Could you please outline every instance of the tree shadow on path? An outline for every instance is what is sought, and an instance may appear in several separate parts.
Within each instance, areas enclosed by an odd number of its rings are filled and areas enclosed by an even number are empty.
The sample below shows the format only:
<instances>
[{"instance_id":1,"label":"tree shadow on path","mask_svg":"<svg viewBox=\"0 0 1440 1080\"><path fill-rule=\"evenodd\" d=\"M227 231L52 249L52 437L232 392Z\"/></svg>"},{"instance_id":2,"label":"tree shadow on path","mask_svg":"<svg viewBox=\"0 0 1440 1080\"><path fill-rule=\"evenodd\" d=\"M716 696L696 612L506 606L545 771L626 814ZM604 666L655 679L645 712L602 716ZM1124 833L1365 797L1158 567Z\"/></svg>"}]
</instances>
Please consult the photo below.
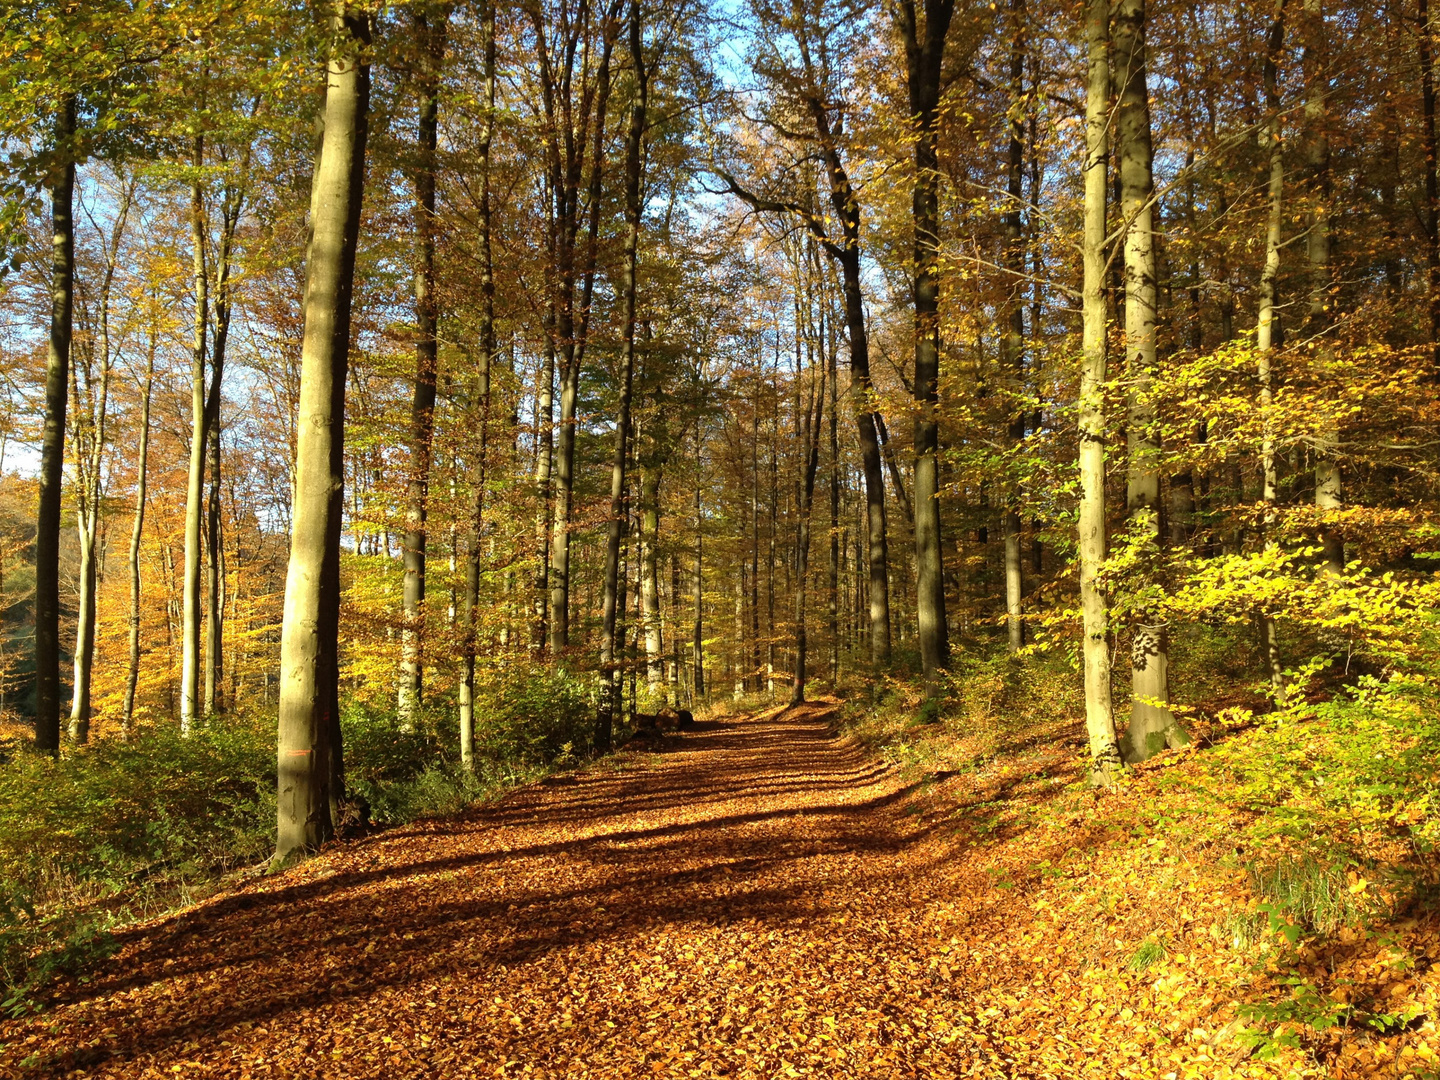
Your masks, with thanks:
<instances>
[{"instance_id":1,"label":"tree shadow on path","mask_svg":"<svg viewBox=\"0 0 1440 1080\"><path fill-rule=\"evenodd\" d=\"M478 1063L534 1047L505 1022L480 1024L476 1008L458 1009L459 998L505 1000L518 984L549 987L539 997L551 1003L583 963L587 986L628 985L637 962L648 963L652 937L676 938L681 955L719 956L739 928L818 926L879 892L901 905L917 901L940 853L917 850L937 826L896 810L913 792L894 772L830 730L833 706L814 705L702 725L659 747L630 752L558 781L541 782L456 818L427 822L341 845L283 876L257 882L167 920L122 933L123 949L88 985L74 987L43 1020L6 1023L0 1067L14 1069L20 1058L51 1070L84 1067L88 1075L139 1076L155 1069L263 1076L265 1063L307 1075L368 1076L365 1050L383 1062L398 1040L435 1075L435 1036L415 1035L414 1002ZM582 1033L557 1034L556 1054L582 1053L622 1004L593 989L580 1000L594 1013Z\"/></svg>"}]
</instances>

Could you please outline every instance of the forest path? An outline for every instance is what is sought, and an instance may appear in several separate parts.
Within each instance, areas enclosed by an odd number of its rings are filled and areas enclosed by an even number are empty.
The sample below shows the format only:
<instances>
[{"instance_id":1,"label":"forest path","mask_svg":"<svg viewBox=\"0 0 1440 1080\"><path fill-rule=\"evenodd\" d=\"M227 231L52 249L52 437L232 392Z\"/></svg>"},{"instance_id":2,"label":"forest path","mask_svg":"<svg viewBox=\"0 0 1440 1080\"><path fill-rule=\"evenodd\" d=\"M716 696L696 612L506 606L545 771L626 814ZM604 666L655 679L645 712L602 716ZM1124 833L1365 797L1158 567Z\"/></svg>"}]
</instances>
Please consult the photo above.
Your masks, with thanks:
<instances>
[{"instance_id":1,"label":"forest path","mask_svg":"<svg viewBox=\"0 0 1440 1080\"><path fill-rule=\"evenodd\" d=\"M954 814L830 728L834 705L812 705L701 723L657 747L629 749L582 772L551 778L455 819L426 822L344 844L278 878L259 880L181 914L126 933L122 951L42 1016L5 1026L0 1074L124 1077L649 1077L922 1077L1032 1075L999 1057L976 994L1030 981L1026 963L987 964L951 935L992 940L1017 933L1005 910L1017 899L974 865Z\"/></svg>"}]
</instances>

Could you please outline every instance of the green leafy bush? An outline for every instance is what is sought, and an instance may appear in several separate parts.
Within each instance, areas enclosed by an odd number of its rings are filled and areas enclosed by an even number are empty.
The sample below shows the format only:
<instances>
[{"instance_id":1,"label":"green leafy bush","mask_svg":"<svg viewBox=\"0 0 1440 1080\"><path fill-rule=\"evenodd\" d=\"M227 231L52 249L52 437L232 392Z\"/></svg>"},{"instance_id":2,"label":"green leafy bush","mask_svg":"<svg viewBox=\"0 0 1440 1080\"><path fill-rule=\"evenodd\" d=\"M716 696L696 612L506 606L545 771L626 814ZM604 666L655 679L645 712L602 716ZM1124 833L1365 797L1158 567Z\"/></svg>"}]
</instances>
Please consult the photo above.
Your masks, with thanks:
<instances>
[{"instance_id":1,"label":"green leafy bush","mask_svg":"<svg viewBox=\"0 0 1440 1080\"><path fill-rule=\"evenodd\" d=\"M148 872L163 869L184 873L220 862L262 858L270 846L274 803L274 730L249 720L206 725L186 739L173 727L158 728L131 742L101 741L57 761L23 748L0 768L0 881L39 903L58 882L78 879L119 886Z\"/></svg>"}]
</instances>

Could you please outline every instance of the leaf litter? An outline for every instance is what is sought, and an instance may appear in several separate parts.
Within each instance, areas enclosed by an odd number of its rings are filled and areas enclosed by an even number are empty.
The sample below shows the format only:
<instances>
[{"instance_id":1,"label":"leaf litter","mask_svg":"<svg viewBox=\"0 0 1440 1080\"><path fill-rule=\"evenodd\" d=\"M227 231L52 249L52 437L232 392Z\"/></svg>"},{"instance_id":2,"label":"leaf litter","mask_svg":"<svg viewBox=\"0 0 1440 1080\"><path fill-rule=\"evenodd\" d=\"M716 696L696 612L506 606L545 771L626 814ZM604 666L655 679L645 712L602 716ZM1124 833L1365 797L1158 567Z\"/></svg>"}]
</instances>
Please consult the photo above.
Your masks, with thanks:
<instances>
[{"instance_id":1,"label":"leaf litter","mask_svg":"<svg viewBox=\"0 0 1440 1080\"><path fill-rule=\"evenodd\" d=\"M308 863L121 934L122 950L86 981L66 984L47 1013L0 1025L0 1074L21 1076L397 1078L401 1077L778 1078L1421 1076L1433 1053L1433 1021L1401 1039L1346 1040L1324 1055L1283 1048L1262 1062L1235 1039L1246 967L1218 942L1226 911L1244 903L1239 886L1150 843L1116 842L1112 819L1041 812L1061 792L1075 793L1073 753L1060 738L1007 765L917 778L834 732L832 703L701 722L687 733L521 789L494 805L333 846ZM1390 948L1434 949L1434 925L1413 924ZM1436 989L1427 965L1404 982L1405 993L1432 1005ZM1375 964L1375 951L1355 950L1355 965Z\"/></svg>"}]
</instances>

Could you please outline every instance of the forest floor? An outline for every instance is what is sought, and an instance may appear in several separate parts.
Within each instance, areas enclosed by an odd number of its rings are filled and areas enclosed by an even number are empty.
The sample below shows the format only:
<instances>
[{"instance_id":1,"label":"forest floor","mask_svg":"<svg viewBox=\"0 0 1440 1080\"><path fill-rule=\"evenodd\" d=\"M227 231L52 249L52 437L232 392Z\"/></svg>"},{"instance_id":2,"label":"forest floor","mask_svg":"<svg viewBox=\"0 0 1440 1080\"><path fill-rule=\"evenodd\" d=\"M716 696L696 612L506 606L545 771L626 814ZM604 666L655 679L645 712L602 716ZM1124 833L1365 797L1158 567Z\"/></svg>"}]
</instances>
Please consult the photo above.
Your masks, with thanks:
<instances>
[{"instance_id":1,"label":"forest floor","mask_svg":"<svg viewBox=\"0 0 1440 1080\"><path fill-rule=\"evenodd\" d=\"M1392 1039L1356 1032L1259 1058L1237 1033L1235 1004L1269 977L1224 947L1227 913L1244 904L1239 879L1156 839L1118 834L1111 816L1084 814L1073 731L1019 745L1005 763L929 774L888 764L836 730L834 704L719 718L531 786L457 818L429 821L338 844L287 874L254 878L177 915L123 931L120 951L82 981L63 984L46 1012L0 1025L0 1075L127 1077L736 1077L1074 1077L1423 1076L1433 1063L1433 1019ZM1380 981L1365 992L1404 994L1435 1010L1434 923L1412 920L1382 941L1351 941L1330 958ZM1421 957L1406 969L1384 951Z\"/></svg>"}]
</instances>

